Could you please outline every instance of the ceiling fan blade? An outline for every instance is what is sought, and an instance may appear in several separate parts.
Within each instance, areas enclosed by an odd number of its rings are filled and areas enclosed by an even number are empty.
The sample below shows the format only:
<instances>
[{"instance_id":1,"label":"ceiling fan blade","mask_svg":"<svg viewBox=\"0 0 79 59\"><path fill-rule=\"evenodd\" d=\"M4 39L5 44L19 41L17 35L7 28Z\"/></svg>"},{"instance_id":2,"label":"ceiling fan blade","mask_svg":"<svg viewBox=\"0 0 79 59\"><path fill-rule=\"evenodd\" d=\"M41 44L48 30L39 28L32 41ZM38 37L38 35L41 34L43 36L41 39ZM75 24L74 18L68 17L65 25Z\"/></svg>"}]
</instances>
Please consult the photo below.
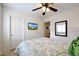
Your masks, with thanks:
<instances>
[{"instance_id":1,"label":"ceiling fan blade","mask_svg":"<svg viewBox=\"0 0 79 59\"><path fill-rule=\"evenodd\" d=\"M43 7L39 7L34 9L31 11L35 11L42 8Z\"/></svg>"},{"instance_id":2,"label":"ceiling fan blade","mask_svg":"<svg viewBox=\"0 0 79 59\"><path fill-rule=\"evenodd\" d=\"M59 11L58 10L52 7L49 7L49 9L55 12Z\"/></svg>"}]
</instances>

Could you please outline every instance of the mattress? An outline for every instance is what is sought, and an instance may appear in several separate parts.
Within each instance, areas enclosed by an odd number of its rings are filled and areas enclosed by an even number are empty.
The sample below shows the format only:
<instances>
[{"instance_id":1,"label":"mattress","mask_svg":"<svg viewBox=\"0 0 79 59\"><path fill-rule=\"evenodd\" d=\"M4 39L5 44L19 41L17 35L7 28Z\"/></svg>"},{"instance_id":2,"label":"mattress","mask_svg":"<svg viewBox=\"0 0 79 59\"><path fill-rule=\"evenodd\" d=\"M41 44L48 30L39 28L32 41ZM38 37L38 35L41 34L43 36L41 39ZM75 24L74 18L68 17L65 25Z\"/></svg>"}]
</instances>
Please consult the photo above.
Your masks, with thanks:
<instances>
[{"instance_id":1,"label":"mattress","mask_svg":"<svg viewBox=\"0 0 79 59\"><path fill-rule=\"evenodd\" d=\"M27 40L22 42L18 45L16 49L16 53L20 56L67 56L68 54L68 45L62 41L62 43L60 40L56 41L55 39L45 38L35 38L37 39Z\"/></svg>"}]
</instances>

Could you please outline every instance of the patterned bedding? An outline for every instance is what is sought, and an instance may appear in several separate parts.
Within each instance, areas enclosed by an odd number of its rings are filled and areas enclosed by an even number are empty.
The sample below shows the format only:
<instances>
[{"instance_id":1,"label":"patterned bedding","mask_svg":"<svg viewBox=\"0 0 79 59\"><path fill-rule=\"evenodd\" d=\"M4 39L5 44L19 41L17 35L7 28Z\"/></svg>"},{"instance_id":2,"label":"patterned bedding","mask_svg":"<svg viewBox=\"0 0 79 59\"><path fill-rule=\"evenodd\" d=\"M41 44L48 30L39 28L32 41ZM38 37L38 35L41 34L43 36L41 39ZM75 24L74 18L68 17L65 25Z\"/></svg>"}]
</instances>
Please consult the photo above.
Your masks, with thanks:
<instances>
[{"instance_id":1,"label":"patterned bedding","mask_svg":"<svg viewBox=\"0 0 79 59\"><path fill-rule=\"evenodd\" d=\"M18 47L16 49L16 53L21 56L64 56L68 55L68 45L62 41L62 42L59 40L57 41L53 39L47 38L38 38L36 39L28 40L24 41L18 45Z\"/></svg>"}]
</instances>

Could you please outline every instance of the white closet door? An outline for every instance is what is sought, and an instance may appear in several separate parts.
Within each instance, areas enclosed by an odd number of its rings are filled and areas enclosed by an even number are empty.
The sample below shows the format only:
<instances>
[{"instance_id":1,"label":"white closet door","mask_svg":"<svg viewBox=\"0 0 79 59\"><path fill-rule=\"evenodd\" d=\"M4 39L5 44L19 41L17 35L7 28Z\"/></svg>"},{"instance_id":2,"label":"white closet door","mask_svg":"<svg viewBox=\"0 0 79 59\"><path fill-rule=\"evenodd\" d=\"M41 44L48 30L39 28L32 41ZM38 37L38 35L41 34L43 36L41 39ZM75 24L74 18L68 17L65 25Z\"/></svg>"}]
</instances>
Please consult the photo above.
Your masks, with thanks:
<instances>
[{"instance_id":1,"label":"white closet door","mask_svg":"<svg viewBox=\"0 0 79 59\"><path fill-rule=\"evenodd\" d=\"M20 17L10 16L10 25L11 23L10 28L10 49L13 49L17 47L17 45L21 43L24 39L24 19Z\"/></svg>"}]
</instances>

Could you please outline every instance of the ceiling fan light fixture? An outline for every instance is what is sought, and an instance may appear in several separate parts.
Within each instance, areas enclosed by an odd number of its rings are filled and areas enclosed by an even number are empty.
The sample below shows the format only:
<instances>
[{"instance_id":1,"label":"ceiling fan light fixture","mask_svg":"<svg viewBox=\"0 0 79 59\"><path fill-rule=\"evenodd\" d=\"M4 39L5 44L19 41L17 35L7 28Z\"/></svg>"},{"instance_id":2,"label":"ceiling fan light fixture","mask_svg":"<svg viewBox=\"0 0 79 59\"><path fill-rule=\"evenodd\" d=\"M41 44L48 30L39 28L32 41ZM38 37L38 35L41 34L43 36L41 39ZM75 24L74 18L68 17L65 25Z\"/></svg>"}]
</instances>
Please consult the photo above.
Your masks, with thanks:
<instances>
[{"instance_id":1,"label":"ceiling fan light fixture","mask_svg":"<svg viewBox=\"0 0 79 59\"><path fill-rule=\"evenodd\" d=\"M48 11L46 12L50 11L48 7L46 11Z\"/></svg>"},{"instance_id":2,"label":"ceiling fan light fixture","mask_svg":"<svg viewBox=\"0 0 79 59\"><path fill-rule=\"evenodd\" d=\"M42 8L43 14L41 15L45 15L45 13L51 10L52 11L57 12L59 10L54 8L55 7L49 6L54 3L41 3L42 6L34 9L31 11L35 11L38 10Z\"/></svg>"},{"instance_id":3,"label":"ceiling fan light fixture","mask_svg":"<svg viewBox=\"0 0 79 59\"><path fill-rule=\"evenodd\" d=\"M44 13L46 9L46 7L45 6L42 7L43 11Z\"/></svg>"}]
</instances>

